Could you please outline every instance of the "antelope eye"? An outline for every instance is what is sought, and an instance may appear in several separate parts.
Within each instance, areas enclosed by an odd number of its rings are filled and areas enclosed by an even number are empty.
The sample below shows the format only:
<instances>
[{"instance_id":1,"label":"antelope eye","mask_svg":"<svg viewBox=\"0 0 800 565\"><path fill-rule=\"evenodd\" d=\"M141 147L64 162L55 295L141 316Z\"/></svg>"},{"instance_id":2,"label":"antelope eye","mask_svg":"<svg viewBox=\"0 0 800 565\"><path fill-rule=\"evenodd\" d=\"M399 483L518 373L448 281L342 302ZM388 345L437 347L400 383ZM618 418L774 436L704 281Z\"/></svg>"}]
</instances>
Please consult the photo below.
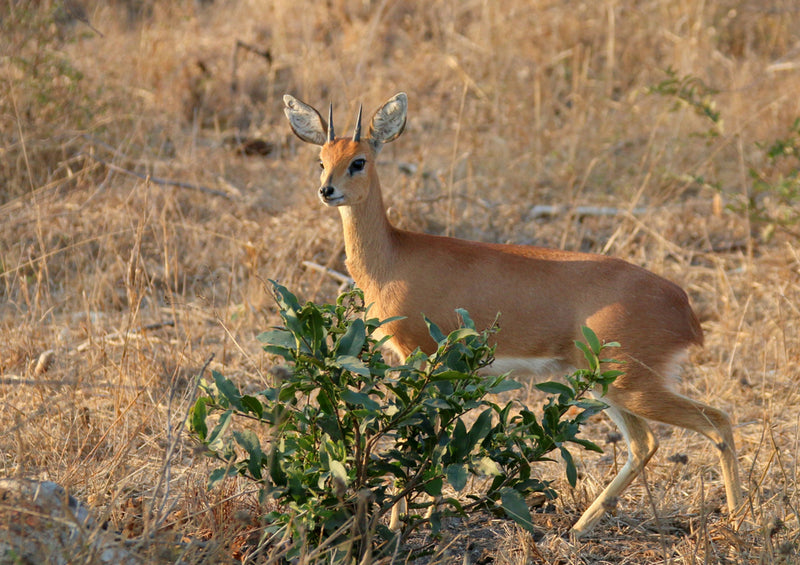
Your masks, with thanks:
<instances>
[{"instance_id":1,"label":"antelope eye","mask_svg":"<svg viewBox=\"0 0 800 565\"><path fill-rule=\"evenodd\" d=\"M319 164L320 168L324 170L325 167L323 162L320 159Z\"/></svg>"},{"instance_id":2,"label":"antelope eye","mask_svg":"<svg viewBox=\"0 0 800 565\"><path fill-rule=\"evenodd\" d=\"M366 159L362 158L354 160L351 164L349 168L350 175L361 171L364 169L366 163Z\"/></svg>"}]
</instances>

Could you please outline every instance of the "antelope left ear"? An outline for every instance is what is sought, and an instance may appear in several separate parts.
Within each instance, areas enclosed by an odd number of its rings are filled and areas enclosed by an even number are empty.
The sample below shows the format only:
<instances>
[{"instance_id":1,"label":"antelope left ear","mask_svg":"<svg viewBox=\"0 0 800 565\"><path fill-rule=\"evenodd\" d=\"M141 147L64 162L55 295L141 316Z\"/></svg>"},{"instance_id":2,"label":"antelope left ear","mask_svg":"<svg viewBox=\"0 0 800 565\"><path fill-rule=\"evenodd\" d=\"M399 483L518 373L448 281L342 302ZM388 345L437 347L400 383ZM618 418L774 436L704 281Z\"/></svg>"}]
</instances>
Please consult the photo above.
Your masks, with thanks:
<instances>
[{"instance_id":1,"label":"antelope left ear","mask_svg":"<svg viewBox=\"0 0 800 565\"><path fill-rule=\"evenodd\" d=\"M390 99L379 109L376 112L372 119L369 129L369 139L372 146L376 153L379 152L383 144L390 142L397 138L404 130L406 124L407 114L407 94L400 92Z\"/></svg>"},{"instance_id":2,"label":"antelope left ear","mask_svg":"<svg viewBox=\"0 0 800 565\"><path fill-rule=\"evenodd\" d=\"M317 110L286 93L283 98L285 105L284 112L289 120L292 130L299 138L305 142L321 146L326 142L327 136L328 126Z\"/></svg>"}]
</instances>

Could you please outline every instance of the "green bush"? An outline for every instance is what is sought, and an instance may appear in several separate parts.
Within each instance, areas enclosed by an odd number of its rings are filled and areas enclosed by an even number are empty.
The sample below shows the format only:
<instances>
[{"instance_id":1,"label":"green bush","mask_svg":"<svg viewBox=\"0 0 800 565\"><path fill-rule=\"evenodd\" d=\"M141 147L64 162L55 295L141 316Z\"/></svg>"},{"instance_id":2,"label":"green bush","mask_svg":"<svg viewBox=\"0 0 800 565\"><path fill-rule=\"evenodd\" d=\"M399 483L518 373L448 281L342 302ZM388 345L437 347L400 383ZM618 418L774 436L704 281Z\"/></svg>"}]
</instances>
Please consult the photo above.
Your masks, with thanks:
<instances>
[{"instance_id":1,"label":"green bush","mask_svg":"<svg viewBox=\"0 0 800 565\"><path fill-rule=\"evenodd\" d=\"M796 118L788 130L786 137L776 139L770 142L755 144L765 158L753 163L748 162L748 171L751 182L744 194L727 195L733 199L727 207L732 211L749 218L752 234L767 243L778 230L800 237L796 227L800 222L800 118ZM716 106L714 98L720 92L693 75L680 76L672 67L665 69L666 78L647 90L649 94L662 96L673 101L672 112L688 106L709 126L708 130L695 134L710 141L720 137L722 130L722 117ZM713 182L699 175L690 175L691 183L701 187L709 187L719 192L725 192L719 182ZM729 143L724 138L721 143Z\"/></svg>"},{"instance_id":2,"label":"green bush","mask_svg":"<svg viewBox=\"0 0 800 565\"><path fill-rule=\"evenodd\" d=\"M759 228L759 234L762 240L769 241L777 228L799 237L800 233L795 227L800 223L800 118L796 118L789 130L787 137L775 140L768 144L757 144L766 156L766 164L760 168L750 167L749 172L752 182L752 186L746 203L741 203L733 209L740 212L749 212L752 223Z\"/></svg>"},{"instance_id":3,"label":"green bush","mask_svg":"<svg viewBox=\"0 0 800 565\"><path fill-rule=\"evenodd\" d=\"M401 366L388 366L380 351L387 338L377 339L377 330L389 321L370 318L360 290L343 293L334 305L302 304L285 287L272 283L284 326L259 335L266 351L283 359L289 367L275 385L255 395L242 394L235 384L215 371L212 382L201 382L202 396L196 401L190 421L194 436L222 466L210 474L209 487L237 473L259 483L262 502L272 501L275 510L264 517L267 523L265 545L275 552L281 539L282 558L342 562L394 551L401 537L387 528L382 519L402 497L410 501L403 534L429 522L436 534L442 514L482 508L509 516L526 529L533 529L525 496L536 491L556 497L549 484L532 476L531 465L556 450L566 463L568 481L574 486L578 475L567 445L571 443L599 452L597 445L577 437L582 423L606 406L585 396L591 388L605 389L619 373L599 371L603 347L590 330L583 331L588 343L579 343L591 367L568 377L566 384L553 382L537 385L549 395L540 419L513 401L500 406L488 397L521 386L506 376L483 376L479 371L492 362L494 350L488 343L495 329L478 332L466 311L458 310L463 326L446 336L434 323L426 319L430 334L439 347L429 356L417 349ZM468 496L460 497L471 477L476 478ZM568 408L579 407L574 418L564 418Z\"/></svg>"}]
</instances>

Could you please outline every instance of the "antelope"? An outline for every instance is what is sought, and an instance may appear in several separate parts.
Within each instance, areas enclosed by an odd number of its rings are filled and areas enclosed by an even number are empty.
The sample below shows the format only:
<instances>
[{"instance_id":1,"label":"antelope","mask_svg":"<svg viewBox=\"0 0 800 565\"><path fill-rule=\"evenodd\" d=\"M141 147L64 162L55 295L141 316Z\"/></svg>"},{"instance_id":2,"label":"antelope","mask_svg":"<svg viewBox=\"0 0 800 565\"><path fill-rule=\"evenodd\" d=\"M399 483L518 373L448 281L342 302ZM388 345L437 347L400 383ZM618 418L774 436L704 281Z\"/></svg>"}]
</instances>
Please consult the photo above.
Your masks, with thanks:
<instances>
[{"instance_id":1,"label":"antelope","mask_svg":"<svg viewBox=\"0 0 800 565\"><path fill-rule=\"evenodd\" d=\"M581 326L589 326L602 341L618 341L621 345L614 355L621 363L613 368L623 371L603 397L608 415L620 430L627 444L628 458L615 477L585 511L571 530L577 538L588 533L629 484L638 476L659 445L646 420L666 423L701 433L718 448L729 511L733 516L742 501L733 433L729 417L721 410L674 392L672 383L682 363L688 359L688 347L703 345L703 331L684 291L677 285L641 267L607 256L527 246L476 242L403 230L393 226L386 217L376 159L383 145L396 139L404 131L407 117L407 95L401 91L376 110L365 136L362 132L360 107L352 138L335 136L330 105L327 123L317 110L288 94L284 96L285 112L294 133L304 142L320 146L322 173L318 195L323 204L339 209L343 227L347 267L356 284L362 289L371 314L381 319L404 316L385 326L391 348L404 359L418 347L429 353L436 347L424 324L423 313L447 332L458 327L457 307L466 309L478 327L490 327L499 313L500 326L492 372L529 376L584 367L586 363L573 341L582 339Z\"/></svg>"}]
</instances>

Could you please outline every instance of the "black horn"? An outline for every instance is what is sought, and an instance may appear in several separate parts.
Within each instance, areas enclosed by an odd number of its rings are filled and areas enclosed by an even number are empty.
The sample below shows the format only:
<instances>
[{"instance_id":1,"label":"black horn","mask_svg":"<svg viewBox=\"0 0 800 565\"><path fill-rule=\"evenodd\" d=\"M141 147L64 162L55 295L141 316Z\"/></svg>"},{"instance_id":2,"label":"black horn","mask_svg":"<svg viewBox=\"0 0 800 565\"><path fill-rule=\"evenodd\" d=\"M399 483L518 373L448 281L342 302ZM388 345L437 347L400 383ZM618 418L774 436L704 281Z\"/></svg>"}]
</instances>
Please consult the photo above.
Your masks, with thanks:
<instances>
[{"instance_id":1,"label":"black horn","mask_svg":"<svg viewBox=\"0 0 800 565\"><path fill-rule=\"evenodd\" d=\"M332 104L331 102L329 107L328 128L328 136L327 141L330 142L334 141L335 136L333 123L332 116Z\"/></svg>"},{"instance_id":2,"label":"black horn","mask_svg":"<svg viewBox=\"0 0 800 565\"><path fill-rule=\"evenodd\" d=\"M357 143L360 142L361 132L362 107L362 105L360 105L356 123L353 136L353 141Z\"/></svg>"}]
</instances>

